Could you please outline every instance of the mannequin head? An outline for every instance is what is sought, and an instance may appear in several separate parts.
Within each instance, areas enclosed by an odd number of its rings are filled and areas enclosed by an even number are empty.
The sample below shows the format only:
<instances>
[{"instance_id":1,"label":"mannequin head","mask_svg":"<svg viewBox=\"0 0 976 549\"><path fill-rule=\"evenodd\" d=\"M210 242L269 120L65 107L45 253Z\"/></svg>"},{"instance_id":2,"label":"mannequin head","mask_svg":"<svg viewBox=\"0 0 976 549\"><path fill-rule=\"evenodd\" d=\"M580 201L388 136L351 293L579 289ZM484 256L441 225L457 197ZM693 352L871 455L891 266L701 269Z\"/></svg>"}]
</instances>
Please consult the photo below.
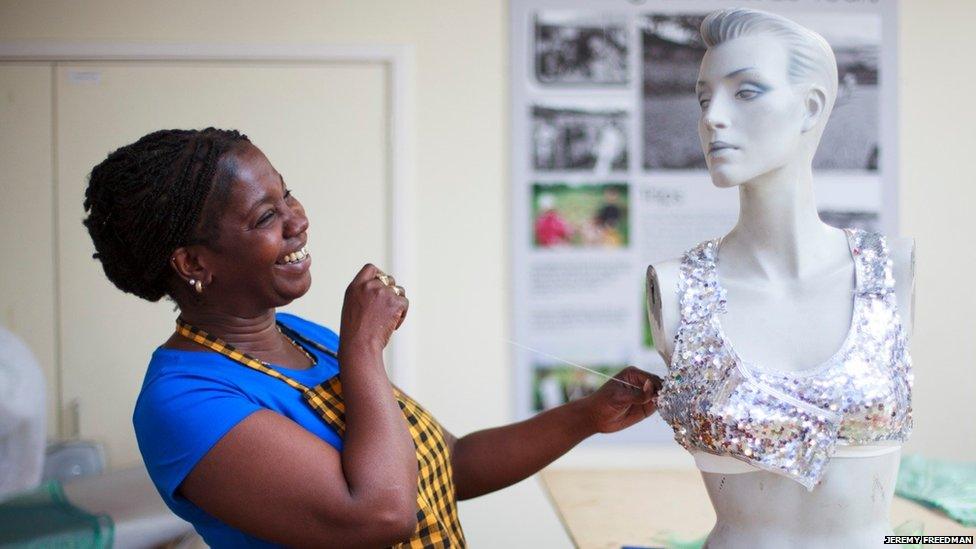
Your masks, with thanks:
<instances>
[{"instance_id":1,"label":"mannequin head","mask_svg":"<svg viewBox=\"0 0 976 549\"><path fill-rule=\"evenodd\" d=\"M701 109L699 136L713 182L720 187L737 186L789 166L810 166L834 102L837 89L837 73L836 60L830 47L820 35L778 15L751 9L727 9L711 12L701 24L701 33L707 49L700 68L697 94Z\"/></svg>"}]
</instances>

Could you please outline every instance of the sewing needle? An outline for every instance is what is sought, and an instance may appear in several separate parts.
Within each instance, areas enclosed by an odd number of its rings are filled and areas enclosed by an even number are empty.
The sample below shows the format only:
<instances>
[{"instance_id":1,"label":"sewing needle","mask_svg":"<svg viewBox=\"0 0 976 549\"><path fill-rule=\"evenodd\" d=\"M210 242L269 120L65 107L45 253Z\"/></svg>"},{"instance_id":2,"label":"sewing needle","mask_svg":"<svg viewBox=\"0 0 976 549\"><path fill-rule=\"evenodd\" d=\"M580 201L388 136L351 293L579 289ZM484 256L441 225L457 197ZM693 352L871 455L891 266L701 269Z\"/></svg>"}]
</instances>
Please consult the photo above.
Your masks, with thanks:
<instances>
[{"instance_id":1,"label":"sewing needle","mask_svg":"<svg viewBox=\"0 0 976 549\"><path fill-rule=\"evenodd\" d=\"M633 388L639 391L644 391L641 388L622 380L592 369L533 348L506 338L506 342L529 351L546 357L584 370L597 375Z\"/></svg>"}]
</instances>

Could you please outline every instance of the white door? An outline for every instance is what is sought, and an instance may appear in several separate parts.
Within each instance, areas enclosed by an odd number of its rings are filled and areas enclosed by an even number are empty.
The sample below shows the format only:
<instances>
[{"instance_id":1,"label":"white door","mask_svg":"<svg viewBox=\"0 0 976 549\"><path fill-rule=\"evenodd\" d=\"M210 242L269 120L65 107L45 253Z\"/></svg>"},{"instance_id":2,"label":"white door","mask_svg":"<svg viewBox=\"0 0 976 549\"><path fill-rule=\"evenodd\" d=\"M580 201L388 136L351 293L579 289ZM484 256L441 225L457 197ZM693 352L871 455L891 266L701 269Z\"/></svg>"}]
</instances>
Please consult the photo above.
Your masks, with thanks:
<instances>
[{"instance_id":1,"label":"white door","mask_svg":"<svg viewBox=\"0 0 976 549\"><path fill-rule=\"evenodd\" d=\"M81 437L105 442L111 466L124 466L140 461L131 424L131 413L151 351L172 333L175 316L171 302L149 303L119 291L105 277L83 224L83 196L88 172L112 150L156 129L217 127L239 129L262 149L305 205L310 220L309 249L315 256L312 291L287 309L337 329L341 300L346 285L363 263L370 261L382 265L389 263L389 190L388 71L385 65L362 63L144 62L63 63L56 66L55 121L60 319L62 406L77 405L77 430Z\"/></svg>"},{"instance_id":2,"label":"white door","mask_svg":"<svg viewBox=\"0 0 976 549\"><path fill-rule=\"evenodd\" d=\"M23 339L38 360L46 381L47 428L49 435L56 436L58 402L55 318L55 296L52 149L52 67L44 63L0 63L0 190L0 324ZM0 379L0 385L10 380Z\"/></svg>"}]
</instances>

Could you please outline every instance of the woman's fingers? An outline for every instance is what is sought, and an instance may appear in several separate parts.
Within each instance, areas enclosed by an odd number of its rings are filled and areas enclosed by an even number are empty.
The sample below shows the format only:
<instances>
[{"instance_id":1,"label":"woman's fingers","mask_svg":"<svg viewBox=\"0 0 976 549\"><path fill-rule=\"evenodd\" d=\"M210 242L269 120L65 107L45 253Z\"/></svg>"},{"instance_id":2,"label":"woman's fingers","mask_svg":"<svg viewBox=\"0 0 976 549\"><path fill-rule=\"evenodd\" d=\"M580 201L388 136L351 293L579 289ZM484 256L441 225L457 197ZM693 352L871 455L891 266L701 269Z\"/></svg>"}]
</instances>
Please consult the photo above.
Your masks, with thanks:
<instances>
[{"instance_id":1,"label":"woman's fingers","mask_svg":"<svg viewBox=\"0 0 976 549\"><path fill-rule=\"evenodd\" d=\"M630 401L635 403L644 404L651 401L656 395L661 386L661 378L655 375L632 366L629 366L620 372L614 377L631 385L633 387L625 387L629 390L624 393Z\"/></svg>"},{"instance_id":2,"label":"woman's fingers","mask_svg":"<svg viewBox=\"0 0 976 549\"><path fill-rule=\"evenodd\" d=\"M644 417L648 417L653 414L656 410L656 405L653 399L649 401L642 404L641 405L642 412Z\"/></svg>"},{"instance_id":3,"label":"woman's fingers","mask_svg":"<svg viewBox=\"0 0 976 549\"><path fill-rule=\"evenodd\" d=\"M403 323L407 315L408 307L409 309L409 302L408 302L401 315L394 330L397 330Z\"/></svg>"},{"instance_id":4,"label":"woman's fingers","mask_svg":"<svg viewBox=\"0 0 976 549\"><path fill-rule=\"evenodd\" d=\"M381 271L374 265L370 263L366 263L360 270L353 279L352 283L363 283L375 278Z\"/></svg>"},{"instance_id":5,"label":"woman's fingers","mask_svg":"<svg viewBox=\"0 0 976 549\"><path fill-rule=\"evenodd\" d=\"M372 264L368 263L360 269L347 288L343 304L343 318L342 323L345 333L361 335L369 341L374 341L385 347L392 333L402 325L409 307L409 302L402 287L395 284L395 279Z\"/></svg>"}]
</instances>

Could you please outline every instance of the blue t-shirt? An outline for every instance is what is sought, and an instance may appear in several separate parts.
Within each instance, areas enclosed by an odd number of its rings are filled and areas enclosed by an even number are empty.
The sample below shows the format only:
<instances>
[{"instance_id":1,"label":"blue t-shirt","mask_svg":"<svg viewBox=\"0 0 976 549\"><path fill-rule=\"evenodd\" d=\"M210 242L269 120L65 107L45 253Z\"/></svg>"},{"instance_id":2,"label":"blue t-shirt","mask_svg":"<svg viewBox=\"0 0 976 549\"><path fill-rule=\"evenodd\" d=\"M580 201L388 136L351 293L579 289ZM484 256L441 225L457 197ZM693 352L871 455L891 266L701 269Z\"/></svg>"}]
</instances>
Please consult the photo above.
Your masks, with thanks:
<instances>
[{"instance_id":1,"label":"blue t-shirt","mask_svg":"<svg viewBox=\"0 0 976 549\"><path fill-rule=\"evenodd\" d=\"M254 370L213 351L186 351L159 347L153 353L143 385L135 406L133 421L138 445L151 478L165 502L174 513L191 523L211 547L269 547L273 545L248 535L210 515L177 493L178 487L203 456L235 425L255 411L268 409L287 417L341 451L342 440L306 402L300 392L281 381ZM339 374L338 362L330 356L298 340L318 361L311 369L297 370L274 366L279 372L309 387L319 384ZM333 351L338 351L339 338L332 330L290 314L278 313L276 318L285 326Z\"/></svg>"}]
</instances>

